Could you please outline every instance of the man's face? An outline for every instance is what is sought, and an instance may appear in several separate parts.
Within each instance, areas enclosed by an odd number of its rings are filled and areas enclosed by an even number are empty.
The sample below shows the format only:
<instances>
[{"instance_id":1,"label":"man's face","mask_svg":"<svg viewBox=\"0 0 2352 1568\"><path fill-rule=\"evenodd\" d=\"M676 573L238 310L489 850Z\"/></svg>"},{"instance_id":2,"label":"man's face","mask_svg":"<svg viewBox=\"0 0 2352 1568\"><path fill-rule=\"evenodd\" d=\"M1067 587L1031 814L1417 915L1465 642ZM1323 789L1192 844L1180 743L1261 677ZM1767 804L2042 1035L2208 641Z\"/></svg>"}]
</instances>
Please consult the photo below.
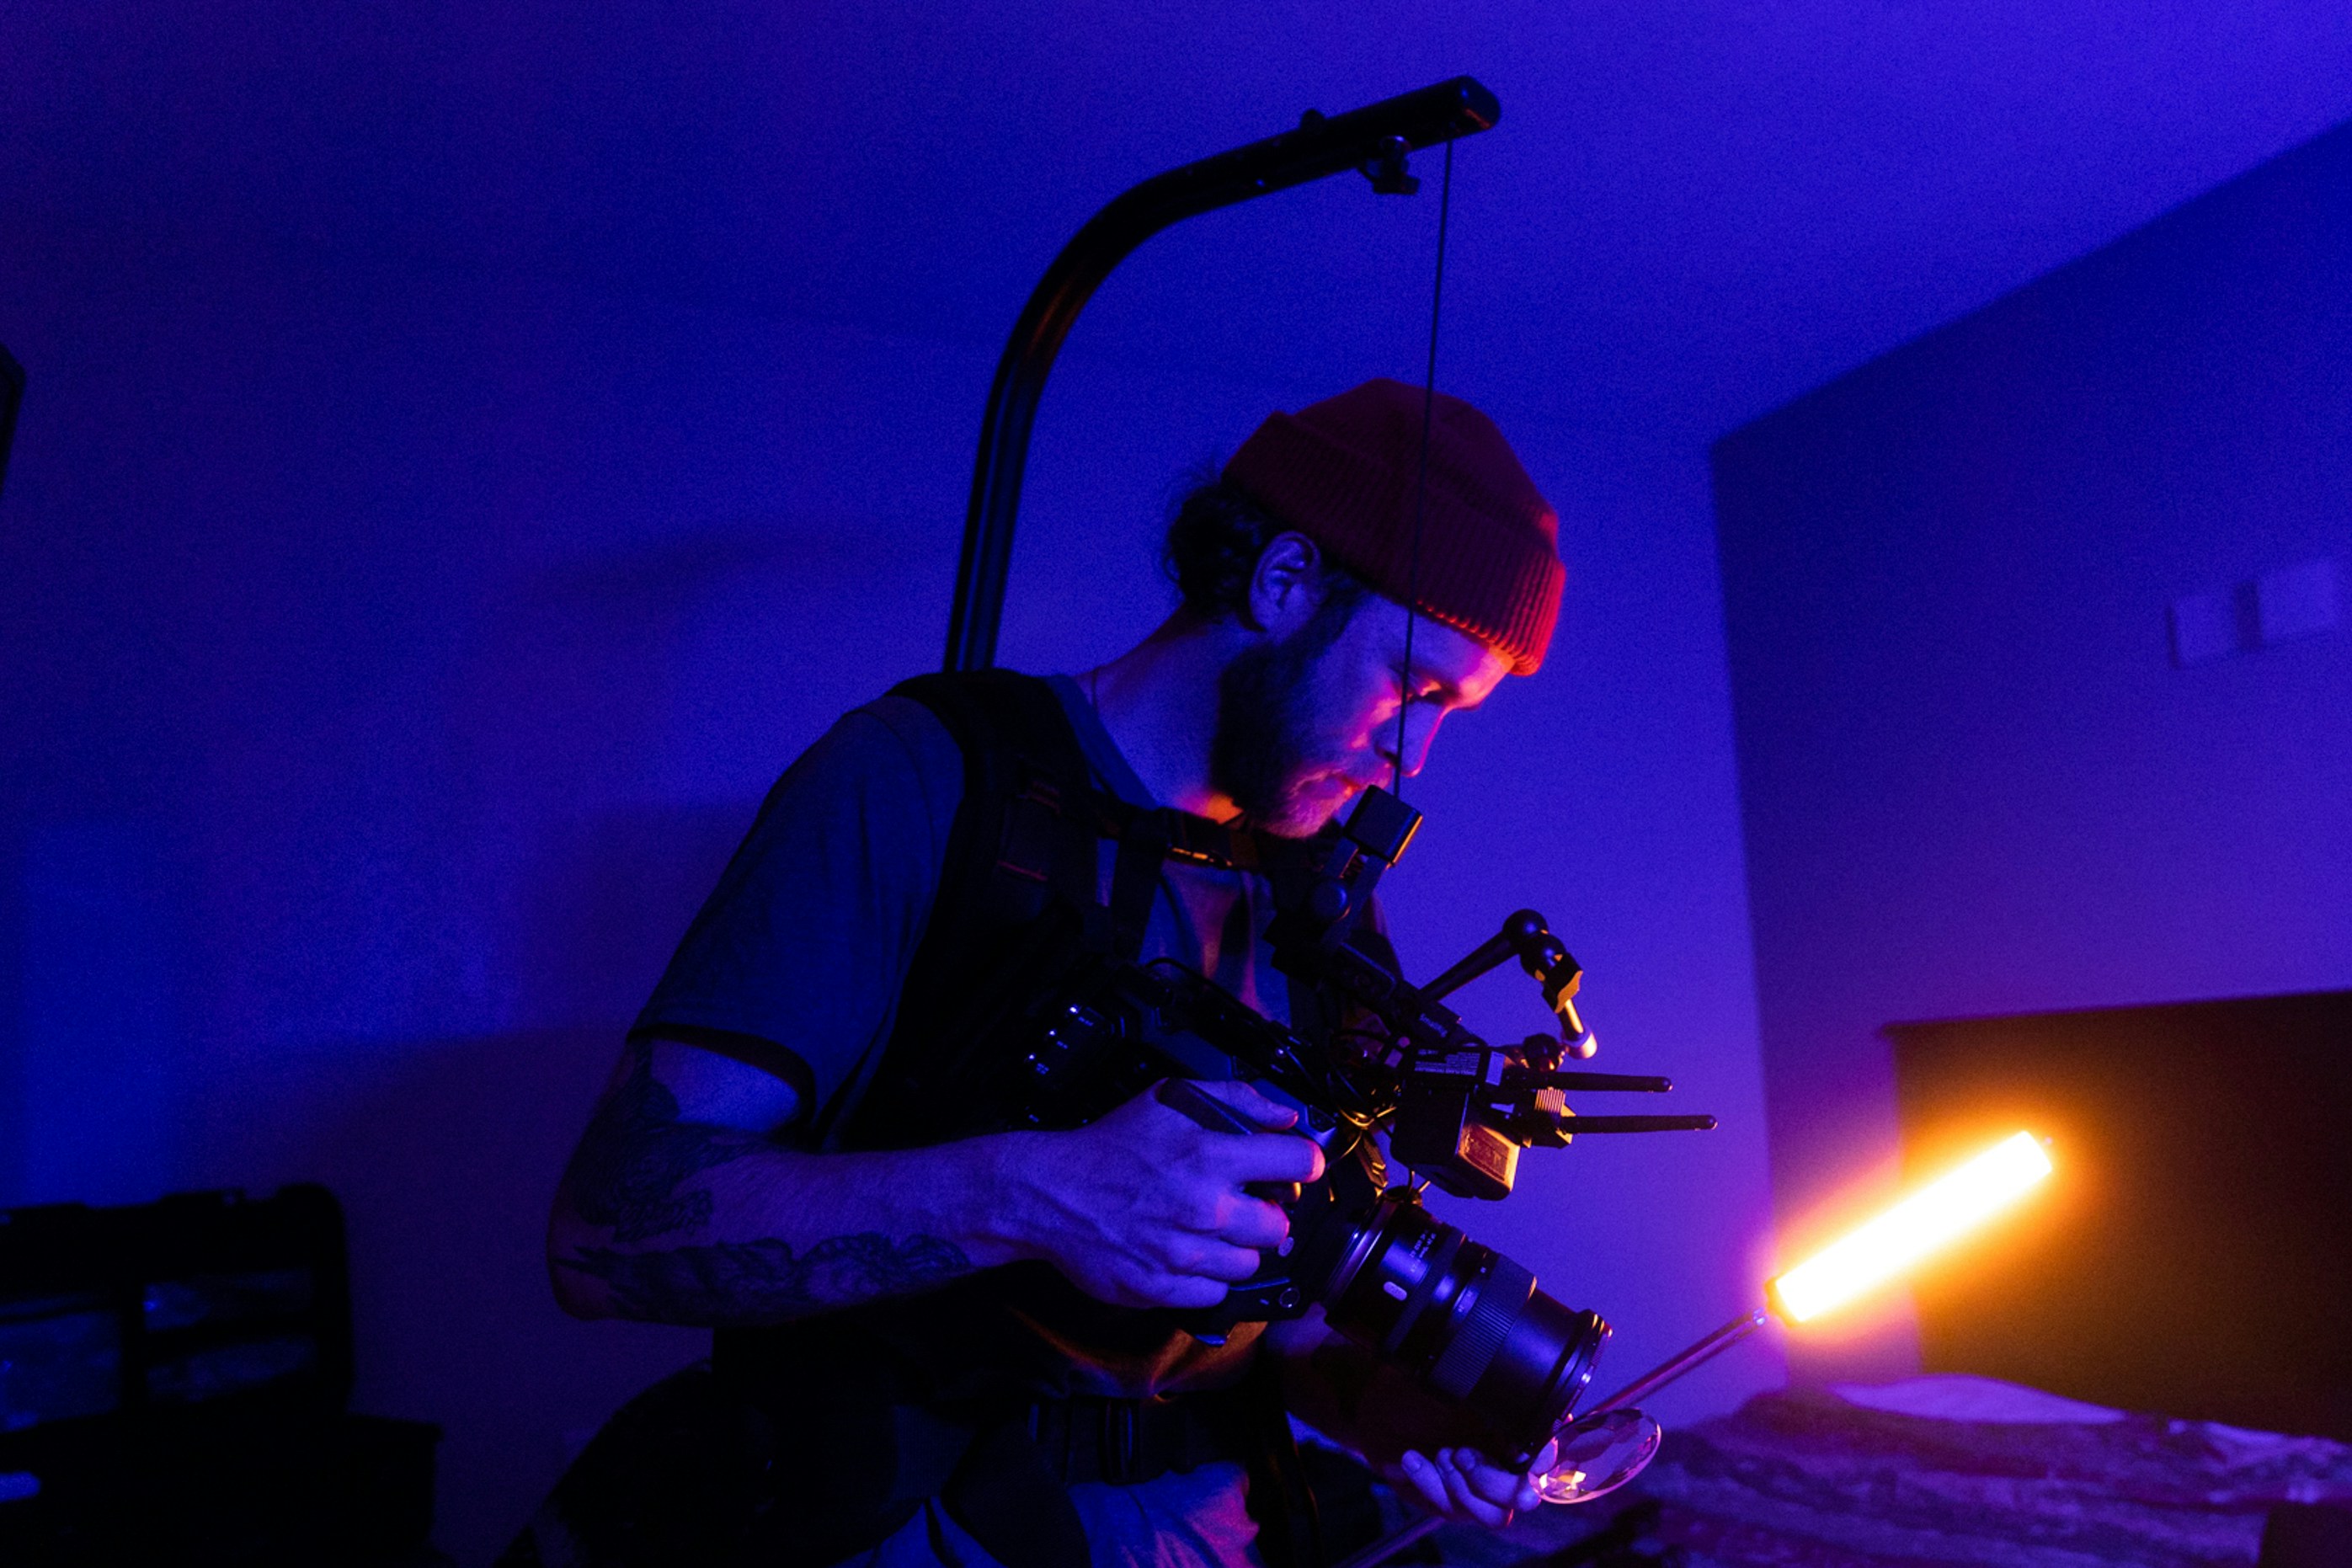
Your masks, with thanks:
<instances>
[{"instance_id":1,"label":"man's face","mask_svg":"<svg viewBox=\"0 0 2352 1568\"><path fill-rule=\"evenodd\" d=\"M1218 720L1211 751L1211 782L1255 826L1282 836L1305 837L1319 830L1369 785L1391 784L1400 750L1399 710L1404 707L1401 752L1406 775L1419 773L1439 724L1448 713L1478 706L1509 671L1508 659L1469 636L1423 616L1413 617L1410 670L1405 667L1407 612L1395 602L1368 593L1351 606L1325 603L1301 626L1237 655L1220 677Z\"/></svg>"}]
</instances>

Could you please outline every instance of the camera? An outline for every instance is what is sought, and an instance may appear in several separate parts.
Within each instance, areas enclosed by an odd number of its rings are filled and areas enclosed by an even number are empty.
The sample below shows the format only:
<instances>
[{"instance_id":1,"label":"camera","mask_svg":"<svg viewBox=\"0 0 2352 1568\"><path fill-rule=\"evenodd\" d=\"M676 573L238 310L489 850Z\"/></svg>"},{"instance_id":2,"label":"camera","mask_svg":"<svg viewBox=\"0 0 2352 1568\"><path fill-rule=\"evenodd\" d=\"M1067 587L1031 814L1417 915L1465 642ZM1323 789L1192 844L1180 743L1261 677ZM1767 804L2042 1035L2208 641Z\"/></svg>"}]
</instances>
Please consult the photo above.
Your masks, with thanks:
<instances>
[{"instance_id":1,"label":"camera","mask_svg":"<svg viewBox=\"0 0 2352 1568\"><path fill-rule=\"evenodd\" d=\"M1186 1331L1217 1342L1240 1323L1295 1318L1320 1304L1329 1324L1470 1415L1491 1436L1490 1450L1524 1467L1571 1415L1611 1331L1601 1317L1538 1290L1532 1271L1430 1213L1419 1196L1426 1184L1462 1197L1497 1201L1512 1192L1522 1148L1567 1147L1573 1133L1712 1129L1712 1116L1577 1116L1565 1103L1569 1091L1665 1092L1667 1079L1564 1069L1595 1047L1576 1005L1582 970L1537 911L1519 910L1475 951L1424 987L1406 983L1384 938L1362 921L1374 885L1412 839L1421 816L1385 791L1370 789L1339 831L1297 845L1291 859L1266 867L1277 910L1268 932L1275 964L1325 999L1328 1016L1278 1024L1172 961L1080 965L1035 1019L1029 1046L994 1092L1003 1126L1080 1126L1157 1083L1161 1100L1207 1128L1241 1133L1258 1129L1190 1081L1239 1077L1300 1110L1299 1131L1325 1148L1326 1174L1308 1187L1261 1194L1288 1209L1290 1239L1214 1308L1179 1315ZM1500 1047L1472 1033L1442 997L1514 957L1538 986L1559 1030Z\"/></svg>"},{"instance_id":2,"label":"camera","mask_svg":"<svg viewBox=\"0 0 2352 1568\"><path fill-rule=\"evenodd\" d=\"M1586 1387L1610 1328L1595 1312L1569 1308L1538 1289L1531 1271L1428 1212L1411 1185L1383 1187L1378 1146L1365 1142L1327 1167L1326 1175L1287 1203L1292 1232L1283 1251L1266 1253L1259 1271L1213 1309L1181 1315L1187 1331L1213 1342L1242 1322L1293 1318L1319 1304L1330 1327L1398 1365L1432 1391L1466 1408L1523 1467L1565 1419ZM1187 1079L1170 1079L1158 1091L1162 1101L1206 1127L1237 1133L1255 1127Z\"/></svg>"}]
</instances>

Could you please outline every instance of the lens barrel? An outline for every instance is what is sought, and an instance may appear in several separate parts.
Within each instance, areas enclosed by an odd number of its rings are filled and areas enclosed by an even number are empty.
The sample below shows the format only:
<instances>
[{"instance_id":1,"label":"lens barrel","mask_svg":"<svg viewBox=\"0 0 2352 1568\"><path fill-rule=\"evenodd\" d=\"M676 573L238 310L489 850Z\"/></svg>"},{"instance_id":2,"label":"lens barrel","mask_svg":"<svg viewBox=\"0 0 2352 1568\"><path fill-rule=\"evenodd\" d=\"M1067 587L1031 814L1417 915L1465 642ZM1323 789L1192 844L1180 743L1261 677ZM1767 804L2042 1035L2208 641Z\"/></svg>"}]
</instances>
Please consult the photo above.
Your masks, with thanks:
<instances>
[{"instance_id":1,"label":"lens barrel","mask_svg":"<svg viewBox=\"0 0 2352 1568\"><path fill-rule=\"evenodd\" d=\"M1538 1289L1531 1271L1430 1214L1407 1194L1391 1193L1358 1218L1349 1242L1321 1294L1329 1325L1402 1367L1435 1392L1461 1404L1485 1423L1523 1464L1542 1447L1584 1391L1610 1328L1594 1312L1569 1308Z\"/></svg>"}]
</instances>

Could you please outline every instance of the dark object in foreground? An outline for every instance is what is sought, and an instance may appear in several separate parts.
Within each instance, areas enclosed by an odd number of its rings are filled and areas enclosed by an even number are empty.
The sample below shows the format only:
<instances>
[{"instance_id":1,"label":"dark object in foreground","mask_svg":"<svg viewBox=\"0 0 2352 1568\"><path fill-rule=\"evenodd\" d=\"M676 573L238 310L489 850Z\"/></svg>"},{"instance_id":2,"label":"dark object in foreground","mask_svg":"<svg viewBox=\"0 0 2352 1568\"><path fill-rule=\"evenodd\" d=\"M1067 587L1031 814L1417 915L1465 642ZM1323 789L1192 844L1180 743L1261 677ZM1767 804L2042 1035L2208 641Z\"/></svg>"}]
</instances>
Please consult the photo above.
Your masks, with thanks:
<instances>
[{"instance_id":1,"label":"dark object in foreground","mask_svg":"<svg viewBox=\"0 0 2352 1568\"><path fill-rule=\"evenodd\" d=\"M2352 1502L2331 1503L2284 1503L2272 1509L2263 1531L2258 1568L2346 1568L2352 1563Z\"/></svg>"},{"instance_id":2,"label":"dark object in foreground","mask_svg":"<svg viewBox=\"0 0 2352 1568\"><path fill-rule=\"evenodd\" d=\"M1194 1332L1220 1331L1241 1315L1295 1316L1312 1304L1323 1305L1332 1328L1399 1365L1442 1396L1463 1405L1514 1447L1518 1464L1527 1464L1564 1420L1586 1385L1610 1329L1596 1312L1571 1309L1538 1288L1533 1272L1429 1213L1408 1186L1381 1192L1360 1163L1342 1161L1315 1189L1321 1204L1291 1205L1295 1246L1263 1267L1258 1279L1229 1294L1244 1302ZM1253 1125L1186 1080L1171 1079L1159 1092L1163 1101L1212 1130L1245 1133Z\"/></svg>"},{"instance_id":3,"label":"dark object in foreground","mask_svg":"<svg viewBox=\"0 0 2352 1568\"><path fill-rule=\"evenodd\" d=\"M436 1426L351 1415L352 1338L341 1209L325 1189L301 1184L257 1202L226 1191L178 1195L120 1209L63 1205L0 1213L0 1559L12 1563L382 1564L428 1563Z\"/></svg>"}]
</instances>

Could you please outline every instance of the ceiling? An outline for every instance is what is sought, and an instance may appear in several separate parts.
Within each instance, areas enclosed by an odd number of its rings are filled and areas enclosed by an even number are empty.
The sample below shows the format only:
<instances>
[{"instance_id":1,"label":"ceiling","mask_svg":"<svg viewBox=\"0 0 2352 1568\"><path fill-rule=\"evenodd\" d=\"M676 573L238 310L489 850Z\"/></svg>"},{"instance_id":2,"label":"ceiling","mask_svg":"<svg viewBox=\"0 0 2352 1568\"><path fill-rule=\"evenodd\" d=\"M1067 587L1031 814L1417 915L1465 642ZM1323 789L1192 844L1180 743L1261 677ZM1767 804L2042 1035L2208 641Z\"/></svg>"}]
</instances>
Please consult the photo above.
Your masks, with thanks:
<instances>
[{"instance_id":1,"label":"ceiling","mask_svg":"<svg viewBox=\"0 0 2352 1568\"><path fill-rule=\"evenodd\" d=\"M1474 6L1151 4L953 7L875 1L299 5L278 0L197 7L45 0L0 10L0 205L16 232L163 247L260 240L313 258L385 257L926 336L997 342L1046 259L1095 206L1149 173L1286 127L1309 105L1333 112L1461 72L1479 76L1504 103L1502 125L1460 150L1441 379L1464 390L1591 429L1700 442L2352 115L2352 7L2338 0L2126 5L2063 0L1741 0L1741 4L1523 0ZM1378 197L1349 178L1200 220L1155 241L1109 283L1071 346L1307 389L1417 367L1426 329L1435 202Z\"/></svg>"}]
</instances>

